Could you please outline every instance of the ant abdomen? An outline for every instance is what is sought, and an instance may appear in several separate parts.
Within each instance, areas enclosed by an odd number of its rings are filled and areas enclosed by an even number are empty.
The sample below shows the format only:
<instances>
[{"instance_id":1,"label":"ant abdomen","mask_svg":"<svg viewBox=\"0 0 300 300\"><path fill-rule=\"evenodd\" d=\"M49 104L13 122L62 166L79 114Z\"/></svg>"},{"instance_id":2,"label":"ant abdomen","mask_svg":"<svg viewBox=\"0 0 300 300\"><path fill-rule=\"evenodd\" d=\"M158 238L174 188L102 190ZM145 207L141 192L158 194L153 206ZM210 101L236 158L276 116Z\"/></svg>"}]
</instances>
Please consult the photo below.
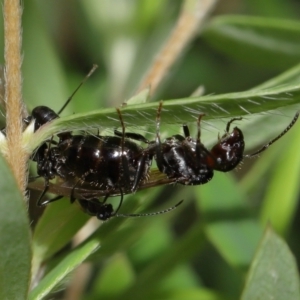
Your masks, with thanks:
<instances>
[{"instance_id":1,"label":"ant abdomen","mask_svg":"<svg viewBox=\"0 0 300 300\"><path fill-rule=\"evenodd\" d=\"M128 139L124 140L122 146L122 138L115 136L98 136L86 135L88 136L77 135L63 141L57 145L57 150L59 154L57 169L58 175L63 178L70 176L79 177L82 181L87 182L104 190L114 189L122 186L128 192L132 187L137 174L142 156L143 152L143 148ZM146 178L149 170L150 160L146 158L146 161L141 172L141 182ZM124 167L123 156L126 159Z\"/></svg>"}]
</instances>

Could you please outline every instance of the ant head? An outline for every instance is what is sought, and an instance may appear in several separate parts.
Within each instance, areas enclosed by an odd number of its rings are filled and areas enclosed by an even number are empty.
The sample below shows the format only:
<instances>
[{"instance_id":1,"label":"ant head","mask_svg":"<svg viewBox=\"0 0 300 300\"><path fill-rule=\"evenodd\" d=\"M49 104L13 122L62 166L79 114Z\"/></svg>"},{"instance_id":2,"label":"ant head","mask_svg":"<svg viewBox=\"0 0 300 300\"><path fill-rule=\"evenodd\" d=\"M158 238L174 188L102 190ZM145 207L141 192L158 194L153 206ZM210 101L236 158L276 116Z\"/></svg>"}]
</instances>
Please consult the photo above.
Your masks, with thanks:
<instances>
[{"instance_id":1,"label":"ant head","mask_svg":"<svg viewBox=\"0 0 300 300\"><path fill-rule=\"evenodd\" d=\"M112 204L106 204L102 202L100 202L97 198L93 198L88 200L82 199L78 199L78 203L79 203L84 212L92 216L96 216L99 220L105 221L111 218L111 217L115 215Z\"/></svg>"},{"instance_id":2,"label":"ant head","mask_svg":"<svg viewBox=\"0 0 300 300\"><path fill-rule=\"evenodd\" d=\"M115 215L113 208L114 207L110 204L101 204L98 208L97 213L96 211L96 216L99 220L104 221L108 220L109 219L113 216Z\"/></svg>"},{"instance_id":3,"label":"ant head","mask_svg":"<svg viewBox=\"0 0 300 300\"><path fill-rule=\"evenodd\" d=\"M233 169L242 161L243 157L245 142L244 144L244 139L242 131L236 126L231 133L226 133L219 141L210 151L212 159L211 160L212 168L215 170L225 172L231 171Z\"/></svg>"},{"instance_id":4,"label":"ant head","mask_svg":"<svg viewBox=\"0 0 300 300\"><path fill-rule=\"evenodd\" d=\"M35 119L35 131L37 130L43 125L59 117L58 114L53 111L53 110L46 106L38 106L33 109L31 119Z\"/></svg>"},{"instance_id":5,"label":"ant head","mask_svg":"<svg viewBox=\"0 0 300 300\"><path fill-rule=\"evenodd\" d=\"M32 114L31 116L27 117L24 121L27 125L33 118L35 121L35 125L34 131L37 131L41 126L54 120L55 119L59 118L59 115L47 106L38 106L33 109ZM65 139L70 138L71 134L68 132L63 132L65 133L60 133L56 135L62 140Z\"/></svg>"}]
</instances>

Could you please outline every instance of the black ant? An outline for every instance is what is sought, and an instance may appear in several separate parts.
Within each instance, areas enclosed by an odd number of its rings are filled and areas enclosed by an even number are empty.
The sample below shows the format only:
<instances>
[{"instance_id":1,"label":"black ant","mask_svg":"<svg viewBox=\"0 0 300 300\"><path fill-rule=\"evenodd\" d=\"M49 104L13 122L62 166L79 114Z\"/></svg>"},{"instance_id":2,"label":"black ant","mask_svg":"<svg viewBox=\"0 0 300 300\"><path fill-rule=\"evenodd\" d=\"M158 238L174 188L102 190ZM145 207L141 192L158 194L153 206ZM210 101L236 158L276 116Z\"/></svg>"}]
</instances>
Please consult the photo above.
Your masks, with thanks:
<instances>
[{"instance_id":1,"label":"black ant","mask_svg":"<svg viewBox=\"0 0 300 300\"><path fill-rule=\"evenodd\" d=\"M213 147L210 151L202 144L200 138L201 134L200 125L203 114L199 115L197 123L197 134L196 139L191 138L188 125L183 125L184 136L180 135L175 135L161 142L160 137L160 117L162 109L162 101L157 111L156 124L156 140L149 142L144 136L134 133L126 133L124 124L120 110L117 109L122 128L122 132L115 130L115 136L85 135L73 135L69 132L58 134L59 142L48 141L40 146L33 158L37 163L38 174L44 178L45 182L44 190L37 203L40 207L63 197L61 196L45 201L41 201L49 186L49 180L57 176L65 180L75 180L70 196L71 203L75 202L74 191L77 184L84 183L91 187L95 186L98 190L104 191L105 199L102 203L93 197L87 198L79 197L79 203L86 212L92 215L96 215L99 219L103 219L118 215L117 213L120 207L114 212L112 206L105 203L106 199L118 191L121 196L120 206L123 202L123 193L131 193L136 191L140 185L147 181L152 160L155 159L159 170L174 182L187 185L194 185L205 184L213 178L213 170L227 172L233 169L246 157L251 157L257 155L265 150L288 131L297 121L299 114L295 115L294 119L282 133L259 150L250 155L244 155L245 144L242 131L236 126L230 134L230 127L233 122L242 118L234 118L227 123L226 132ZM35 130L56 118L69 102L78 89L82 85L83 81L68 100L61 110L57 114L45 106L35 108L27 123L33 118L37 119ZM147 148L140 147L133 141L139 141L149 144Z\"/></svg>"},{"instance_id":2,"label":"black ant","mask_svg":"<svg viewBox=\"0 0 300 300\"><path fill-rule=\"evenodd\" d=\"M192 138L187 125L183 125L184 136L180 135L174 135L163 142L160 139L160 117L162 109L162 103L161 101L157 112L156 129L156 138L155 142L151 142L152 152L154 152L158 169L169 177L175 179L176 182L186 185L195 185L204 184L212 179L214 170L224 172L230 171L237 167L243 159L255 156L261 153L290 130L296 122L299 116L298 111L289 125L276 137L253 154L244 155L244 151L245 145L243 132L236 126L230 134L230 127L233 122L243 118L233 118L227 124L225 133L209 151L202 143L200 139L201 134L200 125L201 120L204 114L200 114L197 121L197 132L196 139Z\"/></svg>"},{"instance_id":3,"label":"black ant","mask_svg":"<svg viewBox=\"0 0 300 300\"><path fill-rule=\"evenodd\" d=\"M149 144L148 140L140 134L132 133L125 133L125 127L120 110L117 109L121 124L122 132L115 130L115 136L85 135L73 135L69 132L62 133L58 134L59 142L54 141L53 138L47 141L40 146L31 159L37 162L37 172L39 177L43 177L45 182L44 189L37 202L37 206L42 206L60 199L61 195L49 200L41 201L49 187L49 180L53 179L57 176L65 180L77 180L72 189L70 196L71 203L75 202L74 189L78 183L87 183L91 186L94 186L105 193L105 198L103 202L99 202L96 198L79 198L78 202L87 213L97 216L100 220L105 220L113 216L144 216L141 214L121 215L117 213L123 200L123 194L135 192L141 182L147 180L152 159L150 153L131 140L136 140ZM69 102L80 87L96 68L94 67L77 88L58 113L45 106L41 106L34 108L31 115L23 121L27 124L33 119L35 120L35 131L45 124L50 122L59 117L59 115ZM121 196L120 206L114 213L111 204L105 204L106 199L111 195L116 193L117 190ZM164 211L147 215L159 214L173 209L179 205L182 201L174 207Z\"/></svg>"}]
</instances>

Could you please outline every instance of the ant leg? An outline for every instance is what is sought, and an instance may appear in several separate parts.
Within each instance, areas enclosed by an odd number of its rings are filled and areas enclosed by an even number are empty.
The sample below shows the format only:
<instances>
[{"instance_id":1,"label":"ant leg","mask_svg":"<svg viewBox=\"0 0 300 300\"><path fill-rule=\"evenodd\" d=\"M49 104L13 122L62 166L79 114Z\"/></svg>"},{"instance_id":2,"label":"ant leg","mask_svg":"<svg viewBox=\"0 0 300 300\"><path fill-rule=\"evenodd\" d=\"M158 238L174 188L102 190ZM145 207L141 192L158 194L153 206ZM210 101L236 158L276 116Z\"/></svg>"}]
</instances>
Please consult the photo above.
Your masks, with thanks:
<instances>
[{"instance_id":1,"label":"ant leg","mask_svg":"<svg viewBox=\"0 0 300 300\"><path fill-rule=\"evenodd\" d=\"M40 202L40 206L44 206L50 203L54 202L63 198L65 196L61 195L59 195L51 199L46 200L41 203Z\"/></svg>"},{"instance_id":2,"label":"ant leg","mask_svg":"<svg viewBox=\"0 0 300 300\"><path fill-rule=\"evenodd\" d=\"M283 136L293 127L297 120L299 116L299 112L297 112L294 117L290 124L276 137L270 141L270 142L263 146L262 148L251 154L250 154L243 156L249 158L257 155L264 151L271 145Z\"/></svg>"},{"instance_id":3,"label":"ant leg","mask_svg":"<svg viewBox=\"0 0 300 300\"><path fill-rule=\"evenodd\" d=\"M124 149L125 137L144 142L145 143L149 144L149 141L143 136L139 134L133 133L125 133L125 127L121 112L118 108L117 110L121 124L122 129L122 133L116 130L114 131L115 135L119 136L123 139L121 140L122 144L122 154L123 176L123 180L125 188L131 189L131 191L136 191L137 187L140 182L142 175L143 175L146 162L146 159L148 152L143 151L143 154L140 160L139 160L137 169L135 174L134 181L132 187L130 187L130 179L129 167L127 158L124 154Z\"/></svg>"},{"instance_id":4,"label":"ant leg","mask_svg":"<svg viewBox=\"0 0 300 300\"><path fill-rule=\"evenodd\" d=\"M131 133L127 132L128 133L124 133L124 137L143 142L147 144L149 144L149 140L144 137L143 135L135 133ZM114 134L117 136L122 137L123 135L123 133L117 130L114 130Z\"/></svg>"},{"instance_id":5,"label":"ant leg","mask_svg":"<svg viewBox=\"0 0 300 300\"><path fill-rule=\"evenodd\" d=\"M196 144L201 144L200 138L201 136L201 125L200 127L202 117L206 115L204 114L199 114L197 122L197 133L196 140Z\"/></svg>"},{"instance_id":6,"label":"ant leg","mask_svg":"<svg viewBox=\"0 0 300 300\"><path fill-rule=\"evenodd\" d=\"M163 171L164 167L163 163L164 161L161 144L160 133L160 118L163 104L162 100L159 104L158 111L157 109L156 124L156 131L155 148L156 160L157 166L161 172Z\"/></svg>"},{"instance_id":7,"label":"ant leg","mask_svg":"<svg viewBox=\"0 0 300 300\"><path fill-rule=\"evenodd\" d=\"M197 127L196 146L196 155L197 159L196 161L197 167L201 166L204 162L203 161L204 157L207 161L206 155L210 157L215 161L216 161L215 157L211 154L211 152L207 150L205 146L201 143L201 127L200 125L202 117L206 114L200 114L197 121ZM207 174L207 178L211 176L210 175L208 176ZM206 169L209 166L205 166ZM204 151L205 155L203 153Z\"/></svg>"},{"instance_id":8,"label":"ant leg","mask_svg":"<svg viewBox=\"0 0 300 300\"><path fill-rule=\"evenodd\" d=\"M38 175L36 176L30 177L28 180L28 182L32 182L41 177L42 176Z\"/></svg>"},{"instance_id":9,"label":"ant leg","mask_svg":"<svg viewBox=\"0 0 300 300\"><path fill-rule=\"evenodd\" d=\"M125 126L120 109L117 108L117 112L119 116L120 121L122 130L121 143L121 153L122 151L121 158L122 162L123 174L121 180L122 181L123 181L125 187L129 189L130 189L130 178L129 173L130 175L128 161L126 156L124 152L125 134Z\"/></svg>"},{"instance_id":10,"label":"ant leg","mask_svg":"<svg viewBox=\"0 0 300 300\"><path fill-rule=\"evenodd\" d=\"M232 118L227 124L226 129L226 133L229 133L230 127L230 126L233 122L238 120L242 120L242 117L235 117L237 118Z\"/></svg>"},{"instance_id":11,"label":"ant leg","mask_svg":"<svg viewBox=\"0 0 300 300\"><path fill-rule=\"evenodd\" d=\"M74 195L75 189L75 188L77 185L81 180L80 178L75 184L72 189L71 191L70 198L70 202L71 204L75 202L76 199Z\"/></svg>"},{"instance_id":12,"label":"ant leg","mask_svg":"<svg viewBox=\"0 0 300 300\"><path fill-rule=\"evenodd\" d=\"M201 125L200 127L202 117L206 115L204 114L199 114L199 116L197 122L197 128L196 145L196 152L197 162L200 163L201 163L201 152L203 151L210 155L210 153L204 146L201 142L201 138L200 140L201 134Z\"/></svg>"},{"instance_id":13,"label":"ant leg","mask_svg":"<svg viewBox=\"0 0 300 300\"><path fill-rule=\"evenodd\" d=\"M188 126L185 124L183 124L183 130L185 138L190 138L190 132Z\"/></svg>"},{"instance_id":14,"label":"ant leg","mask_svg":"<svg viewBox=\"0 0 300 300\"><path fill-rule=\"evenodd\" d=\"M123 202L123 192L121 188L120 187L120 191L121 197L120 202L118 207L112 215L112 216L116 216L117 213L121 207Z\"/></svg>"},{"instance_id":15,"label":"ant leg","mask_svg":"<svg viewBox=\"0 0 300 300\"><path fill-rule=\"evenodd\" d=\"M59 145L57 144L59 143L53 140L53 136L49 139L45 140L45 144L47 142L55 145Z\"/></svg>"},{"instance_id":16,"label":"ant leg","mask_svg":"<svg viewBox=\"0 0 300 300\"><path fill-rule=\"evenodd\" d=\"M138 166L135 175L135 177L133 185L131 189L132 192L135 192L141 180L143 173L144 175L144 170L146 166L146 160L148 153L148 151L144 151L142 156L138 163Z\"/></svg>"},{"instance_id":17,"label":"ant leg","mask_svg":"<svg viewBox=\"0 0 300 300\"><path fill-rule=\"evenodd\" d=\"M110 195L108 194L106 194L103 201L102 200L101 204L105 204ZM98 202L99 202L99 201L98 200Z\"/></svg>"},{"instance_id":18,"label":"ant leg","mask_svg":"<svg viewBox=\"0 0 300 300\"><path fill-rule=\"evenodd\" d=\"M48 190L49 188L49 179L47 178L45 178L44 190L43 191L39 197L37 201L37 204L35 204L39 207L40 207L44 205L44 202L42 202L42 199Z\"/></svg>"}]
</instances>

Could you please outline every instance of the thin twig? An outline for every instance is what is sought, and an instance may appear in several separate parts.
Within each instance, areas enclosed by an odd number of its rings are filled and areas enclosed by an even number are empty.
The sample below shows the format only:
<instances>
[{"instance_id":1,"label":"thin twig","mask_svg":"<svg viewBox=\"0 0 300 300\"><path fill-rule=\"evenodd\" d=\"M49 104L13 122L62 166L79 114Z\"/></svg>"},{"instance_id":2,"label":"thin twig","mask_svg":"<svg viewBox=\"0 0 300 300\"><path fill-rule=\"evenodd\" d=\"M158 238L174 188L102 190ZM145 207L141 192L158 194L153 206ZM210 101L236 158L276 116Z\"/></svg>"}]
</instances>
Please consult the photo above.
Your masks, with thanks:
<instances>
[{"instance_id":1,"label":"thin twig","mask_svg":"<svg viewBox=\"0 0 300 300\"><path fill-rule=\"evenodd\" d=\"M27 156L22 144L22 113L23 109L22 100L22 85L21 66L22 62L21 53L21 43L22 39L21 22L22 8L19 0L5 0L3 8L4 10L4 25L5 47L5 96L7 116L6 130L8 151L6 155L9 163L17 181L19 188L25 196L26 174L26 164Z\"/></svg>"},{"instance_id":2,"label":"thin twig","mask_svg":"<svg viewBox=\"0 0 300 300\"><path fill-rule=\"evenodd\" d=\"M151 85L151 95L153 95L169 71L171 67L191 41L203 26L204 22L218 0L185 0L183 6L181 13L173 31L155 60L143 81L140 85L137 93Z\"/></svg>"}]
</instances>

